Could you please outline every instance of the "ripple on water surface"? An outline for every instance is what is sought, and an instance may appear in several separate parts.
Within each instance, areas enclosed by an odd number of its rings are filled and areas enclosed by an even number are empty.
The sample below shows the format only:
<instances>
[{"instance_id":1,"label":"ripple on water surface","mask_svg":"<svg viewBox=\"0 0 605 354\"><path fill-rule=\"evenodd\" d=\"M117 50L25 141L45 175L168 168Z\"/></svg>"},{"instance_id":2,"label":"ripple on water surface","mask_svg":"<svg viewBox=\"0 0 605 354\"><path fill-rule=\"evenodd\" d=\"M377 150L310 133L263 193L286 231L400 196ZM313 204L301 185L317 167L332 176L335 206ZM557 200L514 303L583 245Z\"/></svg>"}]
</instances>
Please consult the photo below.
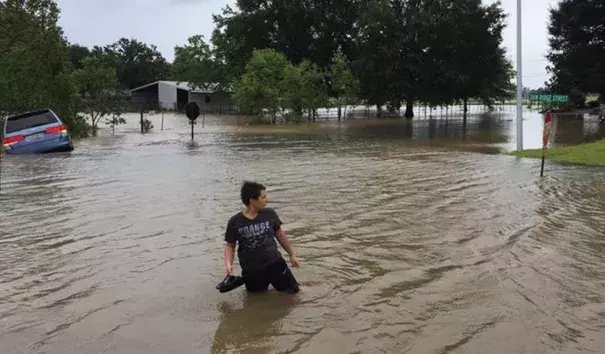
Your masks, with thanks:
<instances>
[{"instance_id":1,"label":"ripple on water surface","mask_svg":"<svg viewBox=\"0 0 605 354\"><path fill-rule=\"evenodd\" d=\"M192 353L202 352L399 353L485 353L485 348L494 353L598 352L604 347L605 299L604 245L605 241L605 170L548 164L546 178L538 179L539 164L506 156L478 154L468 150L379 138L375 133L364 138L358 128L280 133L213 128L198 132L195 143L191 143L181 128L143 136L131 133L82 141L71 155L2 158L2 191L0 209L0 341L6 353ZM265 182L274 207L301 258L302 267L294 273L304 285L304 292L294 297L270 294L252 297L240 289L221 295L213 287L223 277L222 238L227 219L240 208L238 188L245 178Z\"/></svg>"}]
</instances>

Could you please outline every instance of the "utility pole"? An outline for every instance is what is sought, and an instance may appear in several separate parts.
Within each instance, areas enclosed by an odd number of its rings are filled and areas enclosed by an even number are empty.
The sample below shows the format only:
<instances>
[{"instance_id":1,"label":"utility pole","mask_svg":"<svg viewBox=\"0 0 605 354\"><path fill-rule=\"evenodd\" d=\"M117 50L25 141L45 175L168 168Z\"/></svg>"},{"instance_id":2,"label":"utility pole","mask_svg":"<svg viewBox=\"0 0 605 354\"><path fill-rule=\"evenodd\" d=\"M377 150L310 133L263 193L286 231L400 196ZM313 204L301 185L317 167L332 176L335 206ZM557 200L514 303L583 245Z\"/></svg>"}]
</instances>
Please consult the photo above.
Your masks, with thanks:
<instances>
[{"instance_id":1,"label":"utility pole","mask_svg":"<svg viewBox=\"0 0 605 354\"><path fill-rule=\"evenodd\" d=\"M517 150L519 151L523 150L523 95L522 72L522 19L521 0L517 0L517 96L516 100L517 108L517 118L516 122L517 126L516 132L517 146Z\"/></svg>"}]
</instances>

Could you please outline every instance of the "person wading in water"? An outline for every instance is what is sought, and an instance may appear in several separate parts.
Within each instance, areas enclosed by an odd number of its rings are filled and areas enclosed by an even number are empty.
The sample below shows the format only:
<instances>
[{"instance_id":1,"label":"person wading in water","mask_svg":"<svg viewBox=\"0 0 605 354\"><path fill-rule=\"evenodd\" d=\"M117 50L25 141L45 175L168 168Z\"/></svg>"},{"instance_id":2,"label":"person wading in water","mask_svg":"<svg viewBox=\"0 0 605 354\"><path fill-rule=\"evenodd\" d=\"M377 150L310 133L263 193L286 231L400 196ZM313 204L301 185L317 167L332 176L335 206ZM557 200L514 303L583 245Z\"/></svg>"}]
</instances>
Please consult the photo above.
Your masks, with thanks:
<instances>
[{"instance_id":1,"label":"person wading in water","mask_svg":"<svg viewBox=\"0 0 605 354\"><path fill-rule=\"evenodd\" d=\"M292 267L299 268L299 262L291 244L281 226L282 222L275 210L266 207L269 201L266 192L266 188L262 184L245 181L241 188L241 198L246 208L233 216L228 221L224 238L226 243L224 251L224 258L227 276L233 276L233 265L235 249L238 248L238 257L242 271L242 278L248 292L262 292L267 291L270 283L278 292L293 294L300 292L299 285L278 248L276 239L288 254Z\"/></svg>"}]
</instances>

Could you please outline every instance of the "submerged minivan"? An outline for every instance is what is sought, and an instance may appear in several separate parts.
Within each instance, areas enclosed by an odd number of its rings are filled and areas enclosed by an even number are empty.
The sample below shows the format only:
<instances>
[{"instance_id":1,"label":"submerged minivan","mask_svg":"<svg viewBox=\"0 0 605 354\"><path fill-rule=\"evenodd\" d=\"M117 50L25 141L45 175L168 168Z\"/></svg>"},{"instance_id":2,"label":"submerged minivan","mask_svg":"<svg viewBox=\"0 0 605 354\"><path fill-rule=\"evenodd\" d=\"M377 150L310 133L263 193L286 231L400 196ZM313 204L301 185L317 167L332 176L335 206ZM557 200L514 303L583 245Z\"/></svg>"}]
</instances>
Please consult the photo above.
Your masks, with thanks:
<instances>
[{"instance_id":1,"label":"submerged minivan","mask_svg":"<svg viewBox=\"0 0 605 354\"><path fill-rule=\"evenodd\" d=\"M4 132L3 146L7 154L29 154L74 151L74 147L66 126L56 114L50 109L41 109L8 117L5 121L3 134Z\"/></svg>"}]
</instances>

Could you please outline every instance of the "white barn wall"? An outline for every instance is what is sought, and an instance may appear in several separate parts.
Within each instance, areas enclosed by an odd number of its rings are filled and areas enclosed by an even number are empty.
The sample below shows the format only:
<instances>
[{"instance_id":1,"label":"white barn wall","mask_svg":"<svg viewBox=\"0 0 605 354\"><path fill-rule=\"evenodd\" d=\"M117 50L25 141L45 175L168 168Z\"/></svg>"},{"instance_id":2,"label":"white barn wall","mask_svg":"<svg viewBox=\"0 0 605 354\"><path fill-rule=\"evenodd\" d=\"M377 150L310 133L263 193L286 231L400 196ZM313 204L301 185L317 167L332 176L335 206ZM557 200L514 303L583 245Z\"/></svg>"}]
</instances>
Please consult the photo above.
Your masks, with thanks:
<instances>
[{"instance_id":1,"label":"white barn wall","mask_svg":"<svg viewBox=\"0 0 605 354\"><path fill-rule=\"evenodd\" d=\"M224 113L236 111L236 106L233 101L232 94L222 91L211 92L191 91L187 82L165 81L158 81L153 83L136 88L130 91L131 103L136 106L141 105L148 107L152 107L169 110L181 110L187 101L192 102L197 102L203 112ZM211 97L211 101L209 105L204 101L207 95ZM179 96L182 102L179 103Z\"/></svg>"},{"instance_id":2,"label":"white barn wall","mask_svg":"<svg viewBox=\"0 0 605 354\"><path fill-rule=\"evenodd\" d=\"M160 80L158 89L159 107L167 109L172 109L176 106L177 100L177 88L174 86L161 81Z\"/></svg>"}]
</instances>

